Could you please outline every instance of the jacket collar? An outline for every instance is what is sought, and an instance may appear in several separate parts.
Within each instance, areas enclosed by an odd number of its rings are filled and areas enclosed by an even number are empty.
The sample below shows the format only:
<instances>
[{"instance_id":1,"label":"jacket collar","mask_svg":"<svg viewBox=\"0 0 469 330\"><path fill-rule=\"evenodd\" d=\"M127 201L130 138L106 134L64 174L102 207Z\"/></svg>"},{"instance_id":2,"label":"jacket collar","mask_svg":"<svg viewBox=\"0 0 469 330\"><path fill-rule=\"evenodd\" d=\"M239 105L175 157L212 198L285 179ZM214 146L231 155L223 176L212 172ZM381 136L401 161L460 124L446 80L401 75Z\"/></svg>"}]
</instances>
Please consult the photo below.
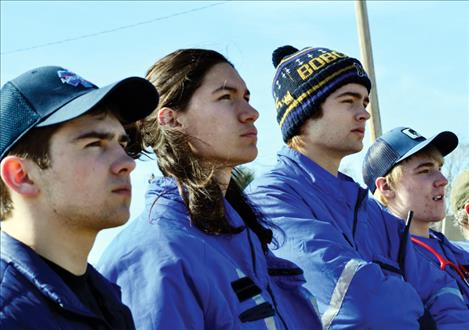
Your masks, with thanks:
<instances>
[{"instance_id":1,"label":"jacket collar","mask_svg":"<svg viewBox=\"0 0 469 330\"><path fill-rule=\"evenodd\" d=\"M359 186L352 178L338 171L338 176L336 177L323 168L311 159L297 151L285 146L278 153L279 160L283 157L287 158L295 163L304 173L304 177L310 180L318 189L340 201L349 204L351 204L355 202L356 197Z\"/></svg>"},{"instance_id":2,"label":"jacket collar","mask_svg":"<svg viewBox=\"0 0 469 330\"><path fill-rule=\"evenodd\" d=\"M157 177L150 182L150 185L146 194L146 205L152 220L167 216L165 208L160 208L156 207L156 203L160 203L170 205L173 212L180 213L181 218L172 217L178 222L182 219L187 219L188 223L190 223L190 218L185 204L178 190L175 179L170 177ZM225 214L230 222L234 226L243 226L244 223L238 214L225 198L224 200Z\"/></svg>"},{"instance_id":3,"label":"jacket collar","mask_svg":"<svg viewBox=\"0 0 469 330\"><path fill-rule=\"evenodd\" d=\"M458 246L454 244L450 241L448 239L443 233L430 229L430 237L438 240L442 243L441 244L442 249L449 249L453 254L458 255L458 258L462 259L460 260L468 259L467 254L468 256L467 252L463 250Z\"/></svg>"},{"instance_id":4,"label":"jacket collar","mask_svg":"<svg viewBox=\"0 0 469 330\"><path fill-rule=\"evenodd\" d=\"M47 298L51 300L63 308L75 313L90 317L98 317L84 306L74 293L37 253L28 246L5 233L6 232L0 231L1 238L0 242L1 246L1 258L12 267L14 267L19 272ZM115 299L106 299L111 297L111 290L115 290L92 266L88 264L88 270L91 282L98 284L94 286L104 297L108 303L111 303ZM100 288L104 285L106 287Z\"/></svg>"}]
</instances>

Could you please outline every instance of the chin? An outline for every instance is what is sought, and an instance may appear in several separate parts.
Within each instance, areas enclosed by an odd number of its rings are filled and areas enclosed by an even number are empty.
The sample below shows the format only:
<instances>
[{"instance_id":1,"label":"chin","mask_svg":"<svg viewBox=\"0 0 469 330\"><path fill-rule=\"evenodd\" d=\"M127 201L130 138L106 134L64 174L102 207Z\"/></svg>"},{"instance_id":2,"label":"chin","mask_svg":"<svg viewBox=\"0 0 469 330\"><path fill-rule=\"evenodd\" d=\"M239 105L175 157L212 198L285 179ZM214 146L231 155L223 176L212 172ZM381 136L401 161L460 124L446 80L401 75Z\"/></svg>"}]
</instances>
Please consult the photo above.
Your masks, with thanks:
<instances>
[{"instance_id":1,"label":"chin","mask_svg":"<svg viewBox=\"0 0 469 330\"><path fill-rule=\"evenodd\" d=\"M231 159L228 161L233 167L236 166L245 164L251 162L256 159L258 152L257 148L255 147L240 152L235 155L232 155Z\"/></svg>"},{"instance_id":2,"label":"chin","mask_svg":"<svg viewBox=\"0 0 469 330\"><path fill-rule=\"evenodd\" d=\"M118 214L114 214L114 217L107 219L107 221L103 222L103 223L105 227L101 229L106 229L118 227L123 225L128 222L128 221L130 217L130 213L127 209L127 211L119 212Z\"/></svg>"},{"instance_id":3,"label":"chin","mask_svg":"<svg viewBox=\"0 0 469 330\"><path fill-rule=\"evenodd\" d=\"M429 223L430 222L432 223L435 224L442 221L443 219L444 221L444 216L433 216L435 217L431 217L427 219Z\"/></svg>"},{"instance_id":4,"label":"chin","mask_svg":"<svg viewBox=\"0 0 469 330\"><path fill-rule=\"evenodd\" d=\"M244 154L241 161L243 162L238 165L240 165L254 161L256 158L258 153L256 147L256 150L254 151L249 152L249 151Z\"/></svg>"},{"instance_id":5,"label":"chin","mask_svg":"<svg viewBox=\"0 0 469 330\"><path fill-rule=\"evenodd\" d=\"M350 145L345 148L338 149L336 149L341 151L342 158L350 155L355 154L359 152L363 149L363 144L359 144L361 145Z\"/></svg>"},{"instance_id":6,"label":"chin","mask_svg":"<svg viewBox=\"0 0 469 330\"><path fill-rule=\"evenodd\" d=\"M442 215L437 218L439 219L434 221L438 222L443 221L445 218L446 217L444 213L443 215Z\"/></svg>"},{"instance_id":7,"label":"chin","mask_svg":"<svg viewBox=\"0 0 469 330\"><path fill-rule=\"evenodd\" d=\"M354 146L353 151L353 153L356 153L360 152L363 148L363 144L361 141L358 145Z\"/></svg>"}]
</instances>

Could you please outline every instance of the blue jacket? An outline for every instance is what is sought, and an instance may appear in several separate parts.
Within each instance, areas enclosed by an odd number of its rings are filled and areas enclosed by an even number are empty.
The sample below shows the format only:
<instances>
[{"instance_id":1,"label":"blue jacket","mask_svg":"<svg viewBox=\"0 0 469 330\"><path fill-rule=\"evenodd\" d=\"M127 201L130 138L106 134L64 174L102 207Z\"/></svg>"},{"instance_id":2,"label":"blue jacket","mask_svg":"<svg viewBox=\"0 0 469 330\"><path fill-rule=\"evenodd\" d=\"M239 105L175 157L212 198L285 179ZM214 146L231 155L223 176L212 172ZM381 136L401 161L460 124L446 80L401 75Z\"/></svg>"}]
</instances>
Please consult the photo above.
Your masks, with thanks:
<instances>
[{"instance_id":1,"label":"blue jacket","mask_svg":"<svg viewBox=\"0 0 469 330\"><path fill-rule=\"evenodd\" d=\"M469 252L462 249L451 242L441 233L431 230L430 234L430 238L416 236L414 237L431 247L442 257L446 260L450 261L456 265L465 265L468 270L467 276L464 281L455 269L449 266L445 267L444 271L452 277L456 281L465 301L467 307L469 308ZM440 263L435 255L430 251L421 245L415 244L418 253L438 267L440 267Z\"/></svg>"},{"instance_id":2,"label":"blue jacket","mask_svg":"<svg viewBox=\"0 0 469 330\"><path fill-rule=\"evenodd\" d=\"M97 290L107 305L107 309L114 315L114 324L110 324L84 306L58 275L54 272L46 262L30 248L22 243L1 231L0 290L0 323L2 329L71 329L76 330L95 329L135 329L129 309L121 303L119 290L117 286L110 283L88 264L88 271L93 288Z\"/></svg>"},{"instance_id":3,"label":"blue jacket","mask_svg":"<svg viewBox=\"0 0 469 330\"><path fill-rule=\"evenodd\" d=\"M402 263L398 263L400 239L404 227L402 221L389 214L373 199L368 197L368 191L362 188L350 178L340 173L335 177L307 157L285 146L280 152L276 167L252 183L247 192L251 199L260 207L262 212L282 229L286 235L285 243L275 254L293 261L303 268L307 282L306 286L317 298L324 328L343 329L417 329L425 306L441 329L469 329L469 314L464 305L461 295L454 282L428 262L417 258L410 239L404 240L405 256Z\"/></svg>"},{"instance_id":4,"label":"blue jacket","mask_svg":"<svg viewBox=\"0 0 469 330\"><path fill-rule=\"evenodd\" d=\"M152 182L147 194L145 211L115 238L99 262L99 269L110 280L119 284L122 288L123 300L132 309L137 329L321 329L320 321L311 302L312 296L302 286L304 279L299 268L290 262L275 257L271 254L264 255L259 241L254 233L247 229L236 235L208 235L190 225L190 217L173 180L169 178L158 178ZM234 226L243 225L242 219L225 200L226 216ZM272 275L268 275L268 267Z\"/></svg>"},{"instance_id":5,"label":"blue jacket","mask_svg":"<svg viewBox=\"0 0 469 330\"><path fill-rule=\"evenodd\" d=\"M452 244L455 245L465 251L469 253L469 240L465 240L463 241L451 241Z\"/></svg>"}]
</instances>

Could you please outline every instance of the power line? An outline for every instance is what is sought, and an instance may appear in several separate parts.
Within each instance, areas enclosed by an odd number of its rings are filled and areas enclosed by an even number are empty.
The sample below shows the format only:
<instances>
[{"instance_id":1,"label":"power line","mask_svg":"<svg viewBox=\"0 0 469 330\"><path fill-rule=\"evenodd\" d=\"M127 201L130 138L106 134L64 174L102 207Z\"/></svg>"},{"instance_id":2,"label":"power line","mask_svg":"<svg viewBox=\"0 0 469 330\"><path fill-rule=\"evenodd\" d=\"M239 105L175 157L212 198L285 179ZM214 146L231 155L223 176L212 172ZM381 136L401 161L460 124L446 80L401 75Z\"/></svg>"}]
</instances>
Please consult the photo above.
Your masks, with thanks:
<instances>
[{"instance_id":1,"label":"power line","mask_svg":"<svg viewBox=\"0 0 469 330\"><path fill-rule=\"evenodd\" d=\"M219 2L210 4L205 6L199 7L184 11L165 16L158 17L153 19L139 22L127 25L120 26L115 28L101 31L97 32L69 38L64 39L41 44L29 47L21 48L13 50L0 53L2 55L6 55L14 53L23 52L35 49L56 45L73 41L95 37L100 35L107 34L122 30L133 28L139 26L149 24L158 21L166 20L167 19L188 14L194 12L203 10L220 5L224 4L229 1Z\"/></svg>"}]
</instances>

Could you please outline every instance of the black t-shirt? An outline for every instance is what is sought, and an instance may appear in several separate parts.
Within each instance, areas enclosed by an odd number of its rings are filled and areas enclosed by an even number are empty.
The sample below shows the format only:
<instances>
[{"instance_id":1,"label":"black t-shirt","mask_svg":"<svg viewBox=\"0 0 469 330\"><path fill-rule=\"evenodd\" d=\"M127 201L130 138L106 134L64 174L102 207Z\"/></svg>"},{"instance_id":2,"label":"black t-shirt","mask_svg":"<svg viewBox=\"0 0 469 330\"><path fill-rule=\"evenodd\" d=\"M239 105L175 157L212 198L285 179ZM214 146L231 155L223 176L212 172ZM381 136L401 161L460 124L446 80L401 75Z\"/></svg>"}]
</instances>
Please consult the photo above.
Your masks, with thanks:
<instances>
[{"instance_id":1,"label":"black t-shirt","mask_svg":"<svg viewBox=\"0 0 469 330\"><path fill-rule=\"evenodd\" d=\"M88 270L82 275L77 276L47 259L42 258L59 276L84 305L85 306L98 316L108 322L108 324L112 324L114 318L107 309L102 297L99 294L94 288L89 278L89 274Z\"/></svg>"}]
</instances>

